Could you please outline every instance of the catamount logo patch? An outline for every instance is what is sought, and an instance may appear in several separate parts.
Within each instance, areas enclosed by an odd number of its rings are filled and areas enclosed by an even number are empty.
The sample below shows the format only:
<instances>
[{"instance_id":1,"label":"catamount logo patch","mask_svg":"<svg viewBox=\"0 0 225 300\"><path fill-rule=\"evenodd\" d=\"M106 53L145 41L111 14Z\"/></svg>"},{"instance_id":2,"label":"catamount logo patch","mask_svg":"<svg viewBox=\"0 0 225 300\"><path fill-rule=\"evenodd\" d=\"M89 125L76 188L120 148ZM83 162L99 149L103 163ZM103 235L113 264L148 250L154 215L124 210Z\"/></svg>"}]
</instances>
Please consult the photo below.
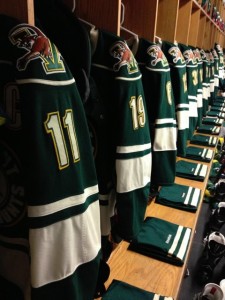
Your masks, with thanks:
<instances>
[{"instance_id":1,"label":"catamount logo patch","mask_svg":"<svg viewBox=\"0 0 225 300\"><path fill-rule=\"evenodd\" d=\"M198 49L194 49L192 50L193 52L197 62L201 62L202 60L200 52Z\"/></svg>"},{"instance_id":2,"label":"catamount logo patch","mask_svg":"<svg viewBox=\"0 0 225 300\"><path fill-rule=\"evenodd\" d=\"M173 63L176 64L180 61L183 65L185 62L184 58L179 48L175 46L173 47L171 47L168 51L169 54L173 57L174 57L173 59Z\"/></svg>"},{"instance_id":3,"label":"catamount logo patch","mask_svg":"<svg viewBox=\"0 0 225 300\"><path fill-rule=\"evenodd\" d=\"M122 41L117 41L119 42L114 43L110 50L110 55L119 60L118 61L118 62L114 64L113 69L115 72L119 71L122 66L127 66L127 69L129 74L134 73L139 71L137 63L135 58L134 57L132 52L126 43Z\"/></svg>"},{"instance_id":4,"label":"catamount logo patch","mask_svg":"<svg viewBox=\"0 0 225 300\"><path fill-rule=\"evenodd\" d=\"M184 59L185 57L186 64L192 63L196 63L195 55L194 54L192 50L190 49L188 49L183 52Z\"/></svg>"},{"instance_id":5,"label":"catamount logo patch","mask_svg":"<svg viewBox=\"0 0 225 300\"><path fill-rule=\"evenodd\" d=\"M168 66L168 62L167 59L164 54L160 47L157 45L152 45L154 46L150 46L147 50L148 56L149 54L152 58L151 63L152 66L156 66L157 64L161 62L163 66Z\"/></svg>"},{"instance_id":6,"label":"catamount logo patch","mask_svg":"<svg viewBox=\"0 0 225 300\"><path fill-rule=\"evenodd\" d=\"M206 54L204 50L202 48L200 51L201 57L204 61L206 58Z\"/></svg>"},{"instance_id":7,"label":"catamount logo patch","mask_svg":"<svg viewBox=\"0 0 225 300\"><path fill-rule=\"evenodd\" d=\"M65 68L63 63L62 58L56 46L52 43L50 41L42 31L35 26L31 26L27 24L20 24L12 29L9 34L9 39L13 45L21 49L25 49L25 54L17 59L17 69L20 71L24 71L27 67L30 62L38 59L41 60L43 68L46 73L52 73L65 72Z\"/></svg>"}]
</instances>

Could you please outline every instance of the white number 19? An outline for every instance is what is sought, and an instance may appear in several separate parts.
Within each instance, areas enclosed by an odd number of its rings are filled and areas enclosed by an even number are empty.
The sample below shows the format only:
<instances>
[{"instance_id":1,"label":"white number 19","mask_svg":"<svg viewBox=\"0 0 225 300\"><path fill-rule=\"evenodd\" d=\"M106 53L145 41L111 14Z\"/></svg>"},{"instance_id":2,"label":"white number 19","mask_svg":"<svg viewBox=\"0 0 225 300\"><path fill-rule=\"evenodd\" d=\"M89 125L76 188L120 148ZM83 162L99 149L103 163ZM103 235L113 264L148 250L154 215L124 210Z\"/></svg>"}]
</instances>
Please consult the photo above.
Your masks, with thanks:
<instances>
[{"instance_id":1,"label":"white number 19","mask_svg":"<svg viewBox=\"0 0 225 300\"><path fill-rule=\"evenodd\" d=\"M132 112L133 128L134 130L138 129L140 127L144 127L145 125L145 113L143 101L142 95L137 98L134 96L130 98L129 104Z\"/></svg>"}]
</instances>

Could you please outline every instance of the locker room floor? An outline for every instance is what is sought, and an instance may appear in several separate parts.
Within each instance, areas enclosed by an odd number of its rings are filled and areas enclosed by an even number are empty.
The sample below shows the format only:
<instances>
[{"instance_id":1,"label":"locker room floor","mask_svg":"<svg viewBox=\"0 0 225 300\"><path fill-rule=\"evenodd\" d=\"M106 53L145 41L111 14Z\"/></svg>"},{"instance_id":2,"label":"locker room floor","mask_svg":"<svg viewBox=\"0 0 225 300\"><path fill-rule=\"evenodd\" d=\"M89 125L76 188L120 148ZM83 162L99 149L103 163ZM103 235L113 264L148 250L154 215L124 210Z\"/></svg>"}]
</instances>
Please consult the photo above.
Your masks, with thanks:
<instances>
[{"instance_id":1,"label":"locker room floor","mask_svg":"<svg viewBox=\"0 0 225 300\"><path fill-rule=\"evenodd\" d=\"M187 264L187 268L190 275L184 276L180 289L179 296L177 300L192 300L195 294L201 292L205 285L201 285L197 280L198 276L198 262L201 256L202 250L205 248L203 243L205 226L208 220L211 213L210 205L207 203L203 203L201 209L198 220L196 228L196 232L193 240L189 257ZM213 275L210 282L218 284L221 280L225 278L225 257L223 257L213 271ZM225 224L220 231L225 236Z\"/></svg>"}]
</instances>

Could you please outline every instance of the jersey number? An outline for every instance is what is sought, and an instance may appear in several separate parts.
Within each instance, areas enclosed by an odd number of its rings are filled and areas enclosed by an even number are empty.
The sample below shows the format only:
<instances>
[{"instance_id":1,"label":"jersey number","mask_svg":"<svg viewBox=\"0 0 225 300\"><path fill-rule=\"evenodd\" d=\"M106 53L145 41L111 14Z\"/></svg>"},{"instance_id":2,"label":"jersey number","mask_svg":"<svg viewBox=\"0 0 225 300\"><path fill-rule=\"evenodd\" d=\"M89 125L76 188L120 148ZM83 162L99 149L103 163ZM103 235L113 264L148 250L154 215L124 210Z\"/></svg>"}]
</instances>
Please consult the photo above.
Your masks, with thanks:
<instances>
[{"instance_id":1,"label":"jersey number","mask_svg":"<svg viewBox=\"0 0 225 300\"><path fill-rule=\"evenodd\" d=\"M65 128L67 132L69 139L72 154L73 158L73 162L76 162L80 160L80 157L78 143L75 128L73 117L72 110L66 110L65 114L61 121L60 117L59 112L53 112L48 114L47 119L44 123L47 133L51 135L53 142L58 163L59 169L65 169L69 164L69 159L65 137L63 131L63 127Z\"/></svg>"},{"instance_id":2,"label":"jersey number","mask_svg":"<svg viewBox=\"0 0 225 300\"><path fill-rule=\"evenodd\" d=\"M132 96L129 102L129 103L132 113L133 129L135 130L139 128L140 127L144 127L145 123L145 112L144 107L143 100L142 96L139 96L136 100L136 97L134 96Z\"/></svg>"},{"instance_id":3,"label":"jersey number","mask_svg":"<svg viewBox=\"0 0 225 300\"><path fill-rule=\"evenodd\" d=\"M187 78L186 74L187 73L183 74L182 79L183 80L184 92L185 94L187 91Z\"/></svg>"},{"instance_id":4,"label":"jersey number","mask_svg":"<svg viewBox=\"0 0 225 300\"><path fill-rule=\"evenodd\" d=\"M198 73L195 69L193 72L192 70L192 75L193 85L195 85L195 87L198 83Z\"/></svg>"}]
</instances>

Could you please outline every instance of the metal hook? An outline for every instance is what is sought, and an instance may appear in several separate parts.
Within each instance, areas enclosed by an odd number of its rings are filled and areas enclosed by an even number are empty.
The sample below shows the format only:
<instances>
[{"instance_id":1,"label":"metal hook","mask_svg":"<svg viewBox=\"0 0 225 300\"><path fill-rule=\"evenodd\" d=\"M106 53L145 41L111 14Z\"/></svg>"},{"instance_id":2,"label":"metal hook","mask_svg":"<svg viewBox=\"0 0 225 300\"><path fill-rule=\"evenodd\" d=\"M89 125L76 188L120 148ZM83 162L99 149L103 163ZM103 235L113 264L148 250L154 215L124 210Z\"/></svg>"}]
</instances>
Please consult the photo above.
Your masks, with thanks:
<instances>
[{"instance_id":1,"label":"metal hook","mask_svg":"<svg viewBox=\"0 0 225 300\"><path fill-rule=\"evenodd\" d=\"M138 39L138 35L124 27L121 25L124 23L125 15L125 6L121 1L121 16L120 29L130 34L136 38L137 39Z\"/></svg>"},{"instance_id":2,"label":"metal hook","mask_svg":"<svg viewBox=\"0 0 225 300\"><path fill-rule=\"evenodd\" d=\"M162 40L161 37L155 36L155 42L159 44L162 44Z\"/></svg>"},{"instance_id":3,"label":"metal hook","mask_svg":"<svg viewBox=\"0 0 225 300\"><path fill-rule=\"evenodd\" d=\"M76 0L73 0L73 5L72 10L73 14L75 12L76 4Z\"/></svg>"},{"instance_id":4,"label":"metal hook","mask_svg":"<svg viewBox=\"0 0 225 300\"><path fill-rule=\"evenodd\" d=\"M121 20L120 24L121 26L124 22L125 14L125 6L121 1Z\"/></svg>"},{"instance_id":5,"label":"metal hook","mask_svg":"<svg viewBox=\"0 0 225 300\"><path fill-rule=\"evenodd\" d=\"M80 21L87 25L88 25L88 27L92 28L90 29L95 29L95 25L94 25L89 22L87 22L87 21L80 18L79 19ZM76 0L73 0L73 5L72 12L75 12L76 4Z\"/></svg>"}]
</instances>

